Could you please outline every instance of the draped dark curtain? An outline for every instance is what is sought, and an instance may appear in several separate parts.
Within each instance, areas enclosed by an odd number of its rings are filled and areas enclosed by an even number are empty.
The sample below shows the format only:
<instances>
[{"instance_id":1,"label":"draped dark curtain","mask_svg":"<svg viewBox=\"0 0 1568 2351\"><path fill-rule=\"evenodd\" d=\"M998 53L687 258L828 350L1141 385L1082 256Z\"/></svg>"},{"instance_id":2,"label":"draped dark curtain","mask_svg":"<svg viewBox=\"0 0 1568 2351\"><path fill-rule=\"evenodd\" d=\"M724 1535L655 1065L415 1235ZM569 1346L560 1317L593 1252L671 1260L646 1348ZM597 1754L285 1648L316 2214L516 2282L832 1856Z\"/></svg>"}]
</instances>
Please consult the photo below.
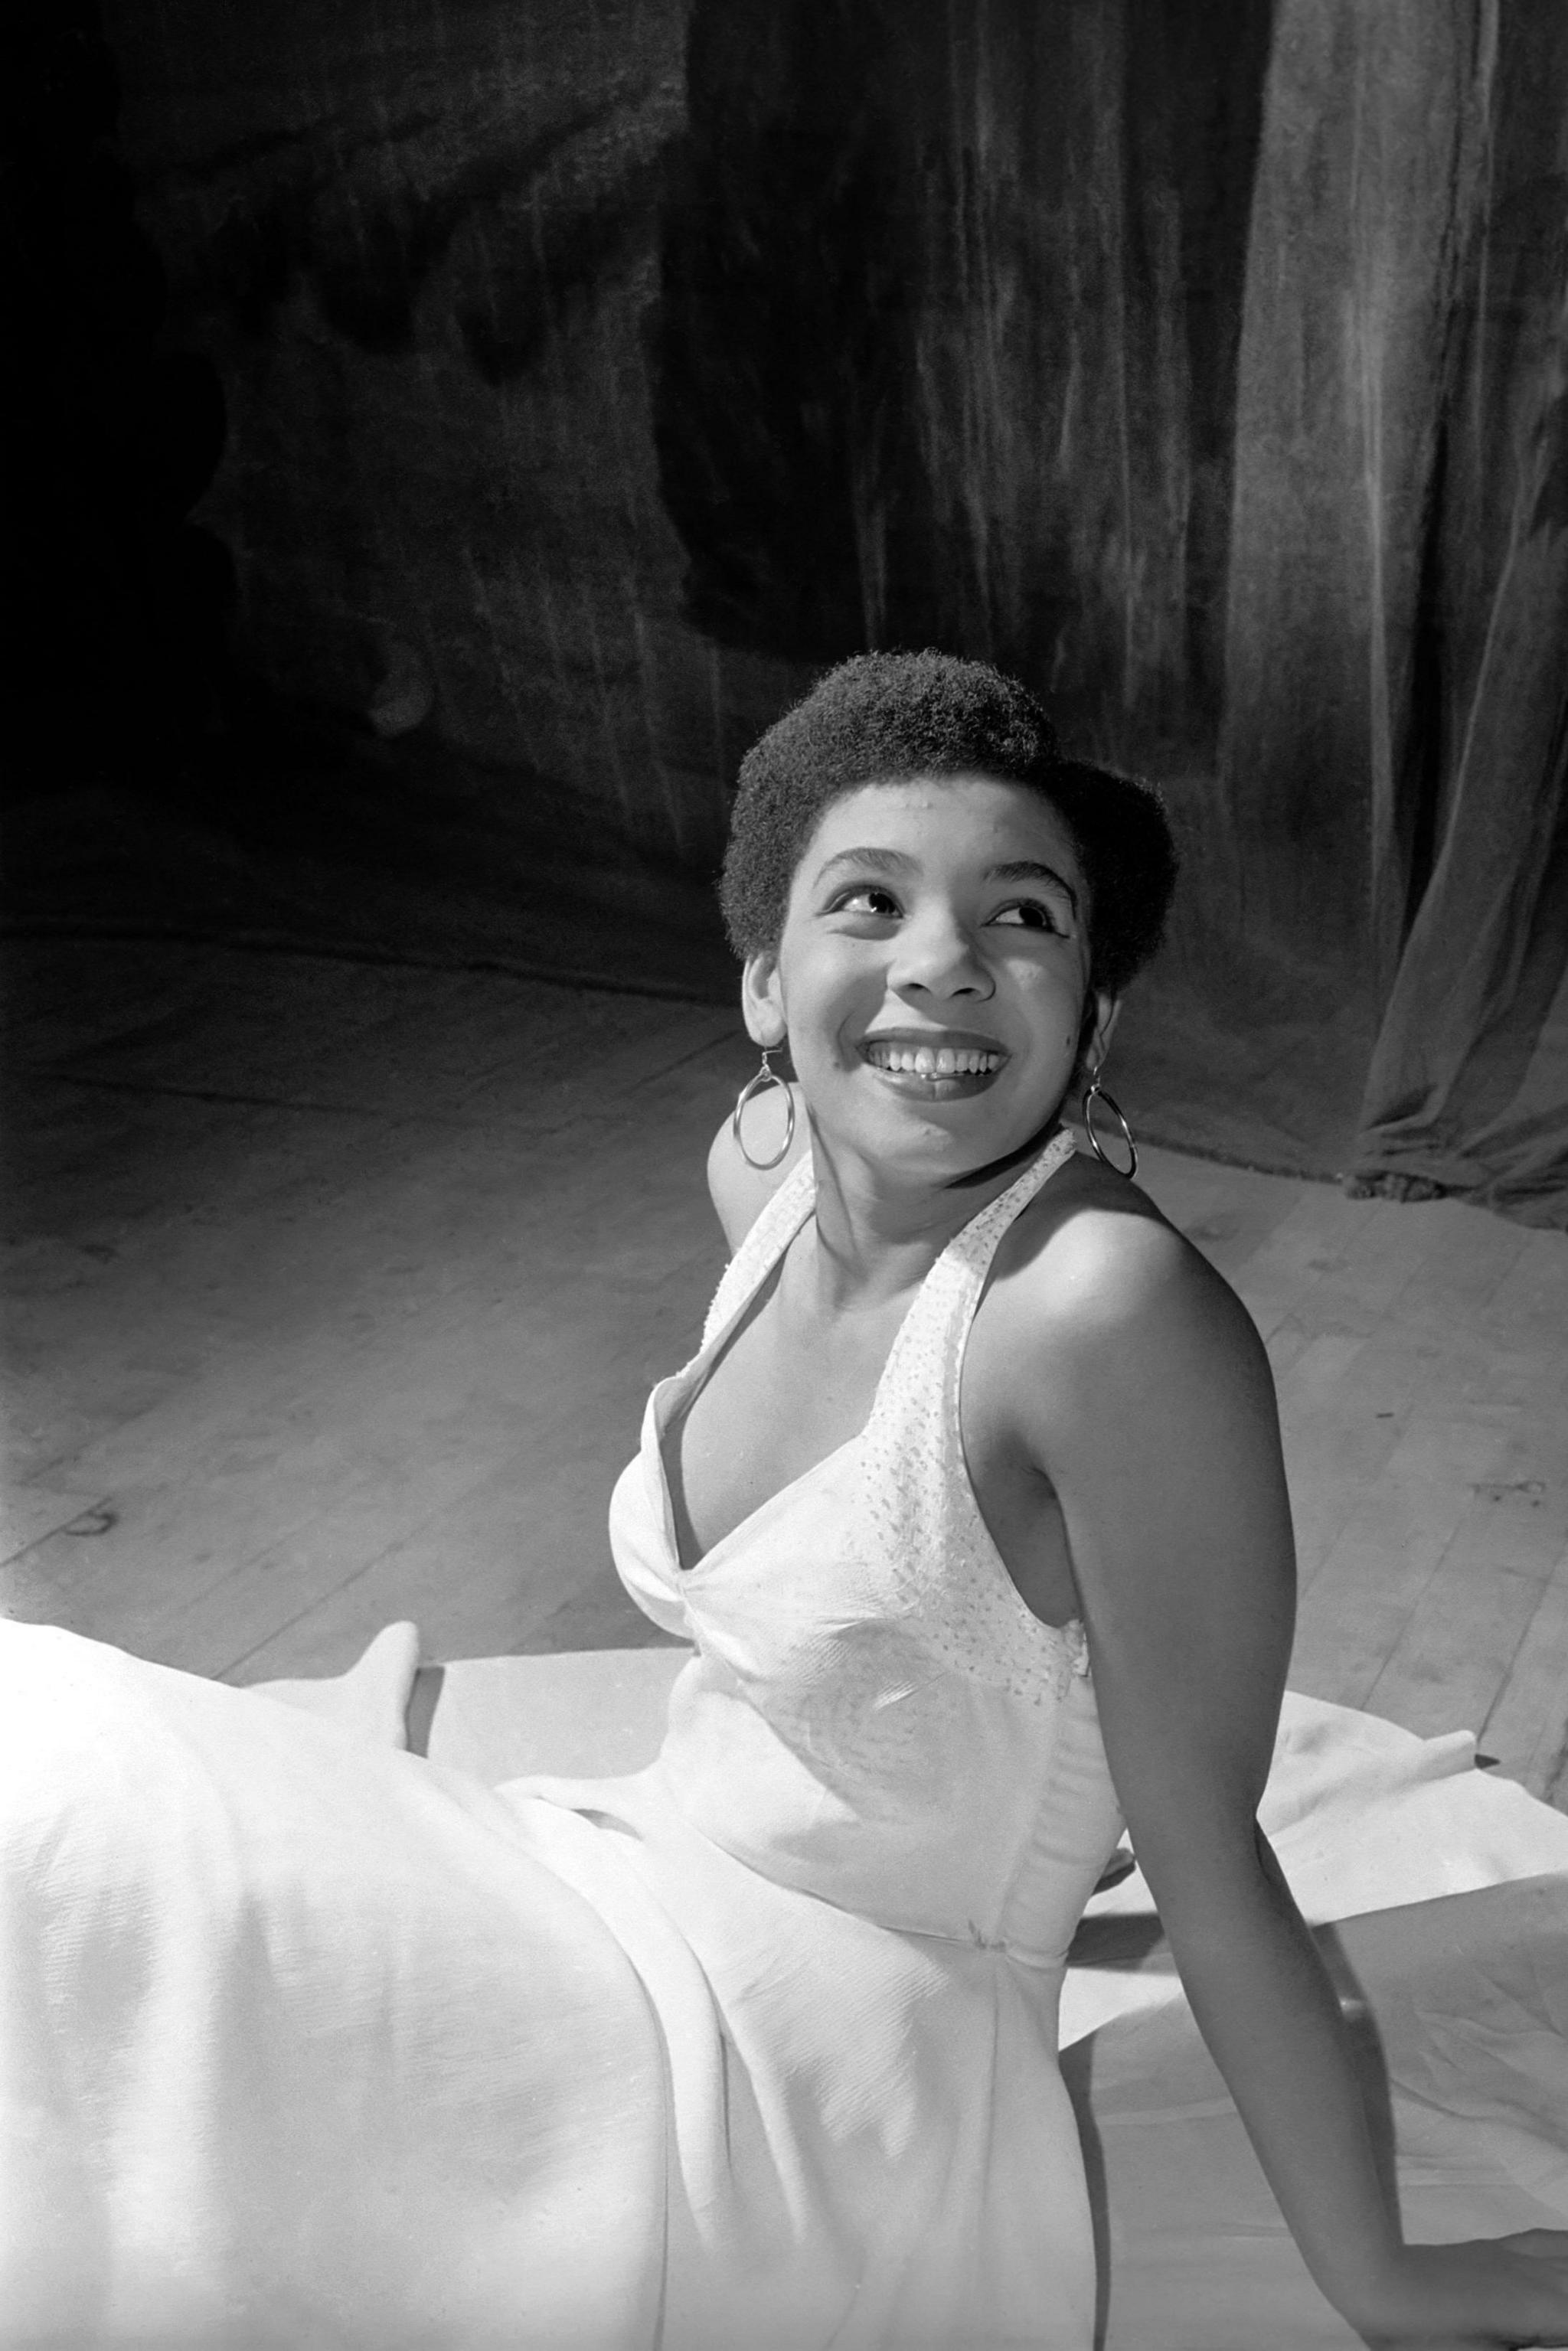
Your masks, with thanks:
<instances>
[{"instance_id":1,"label":"draped dark curtain","mask_svg":"<svg viewBox=\"0 0 1568 2351\"><path fill-rule=\"evenodd\" d=\"M1188 851L1177 936L1136 1021L1158 1123L1180 1140L1278 1157L1292 1140L1385 1188L1453 1188L1538 1219L1568 1222L1568 884L1563 814L1568 671L1568 13L1551 0L1069 0L900 10L714 0L694 18L685 173L667 214L659 411L665 496L689 549L693 610L728 638L828 655L860 644L938 641L997 657L1051 694L1079 747L1163 776Z\"/></svg>"},{"instance_id":2,"label":"draped dark curtain","mask_svg":"<svg viewBox=\"0 0 1568 2351\"><path fill-rule=\"evenodd\" d=\"M1325 880L1358 918L1350 946L1370 961L1379 1020L1360 1111L1354 1164L1365 1176L1457 1189L1543 1221L1568 1222L1568 13L1544 0L1428 7L1409 0L1363 6L1279 0L1252 222L1242 348L1221 783L1268 919L1284 938L1308 937L1323 917L1314 893ZM1288 355L1316 355L1316 386ZM1289 812L1285 841L1270 849L1280 808Z\"/></svg>"},{"instance_id":3,"label":"draped dark curtain","mask_svg":"<svg viewBox=\"0 0 1568 2351\"><path fill-rule=\"evenodd\" d=\"M1568 1134L1568 14L1538 0L1479 13L1473 43L1455 62L1456 171L1439 210L1450 261L1427 434L1420 587L1414 600L1413 688L1405 682L1403 758L1415 773L1374 839L1379 902L1398 917L1397 949L1363 1104L1358 1165L1436 1182L1544 1220L1563 1223Z\"/></svg>"},{"instance_id":4,"label":"draped dark curtain","mask_svg":"<svg viewBox=\"0 0 1568 2351\"><path fill-rule=\"evenodd\" d=\"M225 768L204 728L173 824L157 813L170 762L113 709L91 736L92 774L11 841L8 885L35 920L130 922L488 959L713 995L733 987L710 893L738 752L826 660L864 645L936 642L1003 661L1050 695L1073 747L1160 778L1186 853L1174 935L1118 1030L1114 1087L1143 1132L1188 1148L1411 1192L1441 1186L1538 1221L1568 1225L1568 6L1552 0L274 0L265 8L101 0L123 102L92 119L166 281L161 347L222 382L228 447L190 528L234 559L233 710L307 714L309 757L261 728ZM75 599L32 623L85 681ZM49 283L95 265L79 204ZM141 608L98 633L140 644ZM56 167L13 121L36 177Z\"/></svg>"}]
</instances>

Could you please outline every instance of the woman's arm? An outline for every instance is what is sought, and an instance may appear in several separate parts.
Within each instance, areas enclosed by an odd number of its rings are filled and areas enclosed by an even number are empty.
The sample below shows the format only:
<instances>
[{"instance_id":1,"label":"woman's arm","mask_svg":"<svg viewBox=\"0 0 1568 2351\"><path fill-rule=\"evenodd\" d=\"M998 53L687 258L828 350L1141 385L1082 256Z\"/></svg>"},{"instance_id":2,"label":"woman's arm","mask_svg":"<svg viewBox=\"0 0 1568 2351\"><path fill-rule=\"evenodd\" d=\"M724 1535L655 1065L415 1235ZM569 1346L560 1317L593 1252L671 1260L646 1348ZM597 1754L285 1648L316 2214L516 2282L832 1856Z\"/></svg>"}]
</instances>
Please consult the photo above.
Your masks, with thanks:
<instances>
[{"instance_id":1,"label":"woman's arm","mask_svg":"<svg viewBox=\"0 0 1568 2351\"><path fill-rule=\"evenodd\" d=\"M1091 1649L1101 1722L1116 1789L1194 2011L1314 2280L1350 2322L1378 2345L1471 2346L1568 2341L1568 2236L1463 2247L1406 2248L1385 2197L1334 1992L1255 1819L1270 1761L1293 1625L1293 1549L1271 1376L1255 1329L1232 1291L1177 1234L1155 1222L1091 1209L1062 1227L1032 1270L1040 1344L1024 1436L1062 1509Z\"/></svg>"}]
</instances>

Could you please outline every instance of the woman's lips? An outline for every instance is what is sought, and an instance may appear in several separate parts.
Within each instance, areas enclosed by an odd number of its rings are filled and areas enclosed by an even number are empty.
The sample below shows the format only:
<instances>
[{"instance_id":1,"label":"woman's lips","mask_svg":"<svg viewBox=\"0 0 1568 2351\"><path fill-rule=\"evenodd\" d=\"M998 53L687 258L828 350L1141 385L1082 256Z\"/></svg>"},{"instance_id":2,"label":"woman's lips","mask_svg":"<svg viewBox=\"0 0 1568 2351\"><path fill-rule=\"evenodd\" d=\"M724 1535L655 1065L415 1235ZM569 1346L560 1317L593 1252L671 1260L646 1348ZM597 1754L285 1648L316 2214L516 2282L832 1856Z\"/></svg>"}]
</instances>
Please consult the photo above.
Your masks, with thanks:
<instances>
[{"instance_id":1,"label":"woman's lips","mask_svg":"<svg viewBox=\"0 0 1568 2351\"><path fill-rule=\"evenodd\" d=\"M895 1090L925 1100L956 1100L982 1092L992 1083L1009 1057L1000 1048L977 1040L932 1042L901 1038L870 1039L861 1045L862 1059Z\"/></svg>"}]
</instances>

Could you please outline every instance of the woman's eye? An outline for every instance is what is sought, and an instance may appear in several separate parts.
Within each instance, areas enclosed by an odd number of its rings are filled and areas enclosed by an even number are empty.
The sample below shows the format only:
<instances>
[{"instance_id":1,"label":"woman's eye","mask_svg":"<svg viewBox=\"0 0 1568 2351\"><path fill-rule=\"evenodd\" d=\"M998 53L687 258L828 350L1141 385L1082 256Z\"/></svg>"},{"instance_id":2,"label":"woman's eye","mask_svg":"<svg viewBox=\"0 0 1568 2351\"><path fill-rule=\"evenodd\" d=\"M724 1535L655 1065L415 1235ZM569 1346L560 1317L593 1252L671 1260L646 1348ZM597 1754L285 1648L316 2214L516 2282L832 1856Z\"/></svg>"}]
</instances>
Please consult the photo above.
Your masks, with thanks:
<instances>
[{"instance_id":1,"label":"woman's eye","mask_svg":"<svg viewBox=\"0 0 1568 2351\"><path fill-rule=\"evenodd\" d=\"M1001 909L990 919L997 924L1041 929L1061 934L1064 927L1052 908L1040 901L1027 900L1012 903Z\"/></svg>"},{"instance_id":2,"label":"woman's eye","mask_svg":"<svg viewBox=\"0 0 1568 2351\"><path fill-rule=\"evenodd\" d=\"M900 910L897 901L892 893L881 885L862 883L843 892L833 901L831 911L862 913L883 916L896 915Z\"/></svg>"}]
</instances>

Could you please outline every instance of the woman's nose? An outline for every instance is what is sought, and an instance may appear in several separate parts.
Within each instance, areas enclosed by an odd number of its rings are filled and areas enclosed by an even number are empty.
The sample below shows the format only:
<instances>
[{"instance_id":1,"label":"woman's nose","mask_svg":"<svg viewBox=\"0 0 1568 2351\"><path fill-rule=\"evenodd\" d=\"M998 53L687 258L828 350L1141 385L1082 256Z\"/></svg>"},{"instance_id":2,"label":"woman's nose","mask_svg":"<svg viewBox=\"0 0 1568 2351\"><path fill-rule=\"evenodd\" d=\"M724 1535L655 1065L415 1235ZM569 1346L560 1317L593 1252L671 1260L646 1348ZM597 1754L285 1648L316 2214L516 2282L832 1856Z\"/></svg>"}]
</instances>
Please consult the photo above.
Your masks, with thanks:
<instances>
[{"instance_id":1,"label":"woman's nose","mask_svg":"<svg viewBox=\"0 0 1568 2351\"><path fill-rule=\"evenodd\" d=\"M908 922L899 935L899 950L890 979L894 987L919 988L935 995L990 995L994 983L970 932L952 915L935 914Z\"/></svg>"}]
</instances>

